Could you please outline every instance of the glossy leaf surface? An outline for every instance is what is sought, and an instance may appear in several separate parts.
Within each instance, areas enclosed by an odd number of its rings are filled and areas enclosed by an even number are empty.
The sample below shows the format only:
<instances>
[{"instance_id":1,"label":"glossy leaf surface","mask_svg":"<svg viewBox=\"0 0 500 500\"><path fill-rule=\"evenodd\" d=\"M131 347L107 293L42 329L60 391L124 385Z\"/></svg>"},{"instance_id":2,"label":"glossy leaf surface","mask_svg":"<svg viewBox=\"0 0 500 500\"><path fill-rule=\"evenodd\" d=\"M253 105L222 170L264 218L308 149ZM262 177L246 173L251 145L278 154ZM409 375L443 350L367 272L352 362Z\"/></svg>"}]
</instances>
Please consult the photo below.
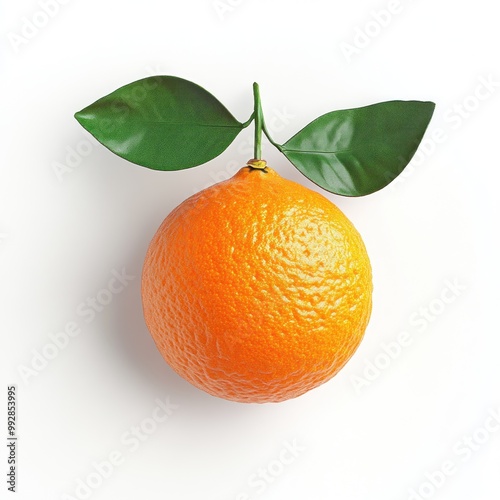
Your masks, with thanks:
<instances>
[{"instance_id":1,"label":"glossy leaf surface","mask_svg":"<svg viewBox=\"0 0 500 500\"><path fill-rule=\"evenodd\" d=\"M389 101L359 108L336 111L325 114L310 123L284 144L278 147L285 155L304 175L323 188L334 193L347 196L363 196L374 192L384 187L397 177L411 160L420 143L434 111L435 104L431 102L413 101Z\"/></svg>"},{"instance_id":2,"label":"glossy leaf surface","mask_svg":"<svg viewBox=\"0 0 500 500\"><path fill-rule=\"evenodd\" d=\"M134 163L156 170L177 170L193 167L204 163L214 158L223 152L246 125L241 123L211 94L201 87L189 81L174 76L156 76L143 79L124 86L99 100L75 114L76 120L102 144L118 155Z\"/></svg>"}]
</instances>

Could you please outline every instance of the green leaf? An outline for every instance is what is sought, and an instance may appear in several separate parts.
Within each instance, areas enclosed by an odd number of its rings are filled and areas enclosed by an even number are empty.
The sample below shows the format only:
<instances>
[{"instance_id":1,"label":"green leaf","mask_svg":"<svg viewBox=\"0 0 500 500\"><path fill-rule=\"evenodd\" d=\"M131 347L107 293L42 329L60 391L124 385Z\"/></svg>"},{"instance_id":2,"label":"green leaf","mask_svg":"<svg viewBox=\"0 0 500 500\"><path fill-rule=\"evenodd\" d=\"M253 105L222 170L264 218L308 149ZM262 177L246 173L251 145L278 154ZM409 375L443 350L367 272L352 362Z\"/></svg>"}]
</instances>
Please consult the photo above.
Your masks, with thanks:
<instances>
[{"instance_id":1,"label":"green leaf","mask_svg":"<svg viewBox=\"0 0 500 500\"><path fill-rule=\"evenodd\" d=\"M75 119L102 144L118 155L134 163L157 170L176 170L190 168L206 162L221 154L231 143L241 130L251 122L241 123L211 94L199 86L189 81L174 76L154 76L133 82L118 89L75 114Z\"/></svg>"},{"instance_id":2,"label":"green leaf","mask_svg":"<svg viewBox=\"0 0 500 500\"><path fill-rule=\"evenodd\" d=\"M294 165L300 171L311 180L328 191L345 196L363 196L374 192L384 187L397 177L411 160L420 143L434 111L435 104L431 102L413 101L388 101L364 107L330 112L314 120L284 144L277 146Z\"/></svg>"}]
</instances>

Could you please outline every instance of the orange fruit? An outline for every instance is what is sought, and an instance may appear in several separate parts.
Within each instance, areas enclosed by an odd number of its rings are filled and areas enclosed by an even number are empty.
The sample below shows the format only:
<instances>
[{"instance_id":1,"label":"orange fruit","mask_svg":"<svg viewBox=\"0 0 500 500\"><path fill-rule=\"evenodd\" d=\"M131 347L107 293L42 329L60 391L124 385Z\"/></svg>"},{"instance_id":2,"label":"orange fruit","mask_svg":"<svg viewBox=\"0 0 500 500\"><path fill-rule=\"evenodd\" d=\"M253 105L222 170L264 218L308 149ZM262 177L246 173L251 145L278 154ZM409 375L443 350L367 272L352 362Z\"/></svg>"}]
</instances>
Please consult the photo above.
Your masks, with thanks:
<instances>
[{"instance_id":1,"label":"orange fruit","mask_svg":"<svg viewBox=\"0 0 500 500\"><path fill-rule=\"evenodd\" d=\"M143 267L142 292L145 321L162 356L176 372L194 385L215 396L241 402L277 402L298 396L330 379L344 366L361 342L371 313L372 295L371 267L362 239L350 221L332 202L320 194L280 176L263 162L254 162L252 166L246 166L230 179L201 191L180 204L164 220L150 244Z\"/></svg>"}]
</instances>

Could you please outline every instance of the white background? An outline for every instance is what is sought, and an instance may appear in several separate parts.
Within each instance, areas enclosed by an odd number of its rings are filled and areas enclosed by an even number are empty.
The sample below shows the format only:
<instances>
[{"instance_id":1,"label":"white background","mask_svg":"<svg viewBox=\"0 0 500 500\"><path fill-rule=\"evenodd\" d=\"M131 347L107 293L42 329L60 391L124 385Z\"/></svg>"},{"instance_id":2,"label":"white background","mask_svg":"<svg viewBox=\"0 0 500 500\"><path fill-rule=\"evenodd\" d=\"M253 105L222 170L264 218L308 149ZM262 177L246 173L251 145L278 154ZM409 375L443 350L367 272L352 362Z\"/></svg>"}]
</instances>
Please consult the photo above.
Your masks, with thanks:
<instances>
[{"instance_id":1,"label":"white background","mask_svg":"<svg viewBox=\"0 0 500 500\"><path fill-rule=\"evenodd\" d=\"M43 500L64 498L214 500L255 499L376 500L497 498L500 487L500 428L489 415L500 412L498 316L498 125L500 84L498 17L492 1L349 1L221 0L218 10L213 0L68 1L44 19L39 1L3 2L1 17L1 169L0 178L1 436L6 436L6 387L18 385L18 499ZM433 100L438 104L426 141L403 177L382 191L358 200L327 195L349 216L364 237L374 269L374 311L364 342L343 371L328 383L299 398L281 404L247 405L220 400L195 389L172 372L158 353L143 322L140 298L140 272L147 245L161 221L182 200L250 159L248 128L222 156L196 169L170 173L150 171L124 161L96 143L74 120L73 113L128 82L154 74L173 74L199 83L220 99L242 121L252 113L251 82L260 82L264 111L281 143L315 117L328 111L393 99ZM77 312L80 304L105 289L113 272L124 270L136 278L91 321ZM44 366L24 376L39 352L54 353L48 345L72 321L82 330ZM266 142L263 156L284 176L318 190ZM153 430L151 415L166 397L177 408ZM136 447L126 441L133 426L143 426L150 434ZM1 447L1 498L7 498L5 440ZM122 462L98 476L93 464L108 461L110 454ZM398 349L392 343L405 331L410 344ZM376 13L391 7L394 13L374 21ZM45 26L27 29L30 19ZM297 449L295 456L285 451L287 444ZM346 43L357 50L349 57ZM383 352L392 345L393 359ZM71 159L74 149L85 154Z\"/></svg>"}]
</instances>

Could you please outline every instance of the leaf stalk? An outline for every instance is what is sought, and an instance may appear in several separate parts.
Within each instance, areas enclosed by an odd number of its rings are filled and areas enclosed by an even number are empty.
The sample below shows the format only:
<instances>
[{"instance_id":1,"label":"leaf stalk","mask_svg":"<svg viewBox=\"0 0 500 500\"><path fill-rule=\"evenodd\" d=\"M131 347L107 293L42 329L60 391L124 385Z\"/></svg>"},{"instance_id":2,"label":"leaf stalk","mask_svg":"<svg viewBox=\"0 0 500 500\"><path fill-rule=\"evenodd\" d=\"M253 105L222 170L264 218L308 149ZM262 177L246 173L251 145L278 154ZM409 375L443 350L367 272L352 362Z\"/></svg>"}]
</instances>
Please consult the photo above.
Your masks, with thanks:
<instances>
[{"instance_id":1,"label":"leaf stalk","mask_svg":"<svg viewBox=\"0 0 500 500\"><path fill-rule=\"evenodd\" d=\"M254 140L254 159L258 160L262 160L262 142L263 120L263 115L260 96L260 91L258 83L254 82L253 84L254 104L255 133Z\"/></svg>"}]
</instances>

